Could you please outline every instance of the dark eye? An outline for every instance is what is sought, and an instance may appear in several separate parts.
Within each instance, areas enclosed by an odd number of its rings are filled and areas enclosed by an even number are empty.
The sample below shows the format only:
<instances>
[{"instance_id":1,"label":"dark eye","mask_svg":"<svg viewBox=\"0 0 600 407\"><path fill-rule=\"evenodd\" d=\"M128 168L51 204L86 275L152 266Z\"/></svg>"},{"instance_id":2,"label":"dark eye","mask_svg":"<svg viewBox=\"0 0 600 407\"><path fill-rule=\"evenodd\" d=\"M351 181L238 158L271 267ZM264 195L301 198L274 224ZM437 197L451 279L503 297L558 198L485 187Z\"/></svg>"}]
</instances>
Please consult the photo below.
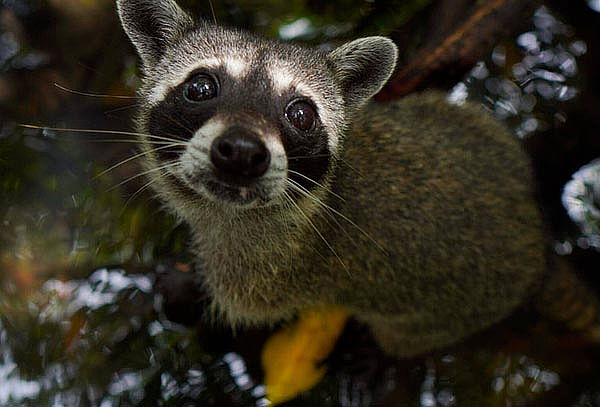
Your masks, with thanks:
<instances>
[{"instance_id":1,"label":"dark eye","mask_svg":"<svg viewBox=\"0 0 600 407\"><path fill-rule=\"evenodd\" d=\"M195 102L199 102L208 100L214 98L217 94L217 85L214 79L207 75L199 75L194 78L186 85L185 90L185 97L190 101Z\"/></svg>"},{"instance_id":2,"label":"dark eye","mask_svg":"<svg viewBox=\"0 0 600 407\"><path fill-rule=\"evenodd\" d=\"M287 108L286 112L286 116L292 125L298 129L303 131L307 131L311 129L315 123L316 115L315 110L312 105L307 102L303 101L298 101L293 103Z\"/></svg>"}]
</instances>

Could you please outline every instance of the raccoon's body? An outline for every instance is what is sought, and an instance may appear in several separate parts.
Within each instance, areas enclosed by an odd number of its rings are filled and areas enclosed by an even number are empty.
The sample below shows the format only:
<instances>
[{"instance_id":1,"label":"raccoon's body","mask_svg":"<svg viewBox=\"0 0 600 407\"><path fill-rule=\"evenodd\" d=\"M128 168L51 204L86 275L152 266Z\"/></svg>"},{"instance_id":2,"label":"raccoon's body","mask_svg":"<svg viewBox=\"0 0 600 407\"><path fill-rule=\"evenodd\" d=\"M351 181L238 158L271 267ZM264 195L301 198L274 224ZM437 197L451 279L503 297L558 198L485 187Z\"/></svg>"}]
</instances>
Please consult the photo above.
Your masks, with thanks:
<instances>
[{"instance_id":1,"label":"raccoon's body","mask_svg":"<svg viewBox=\"0 0 600 407\"><path fill-rule=\"evenodd\" d=\"M124 27L143 58L145 82L140 94L145 102L137 120L148 167L155 190L170 209L191 226L194 247L203 266L202 282L213 299L215 309L232 323L271 323L288 318L307 307L339 304L370 325L380 344L393 355L409 356L452 343L507 316L527 295L544 269L544 245L540 217L532 195L528 161L514 137L484 111L472 105L451 106L441 94L426 93L381 106L367 102L388 80L396 61L397 48L386 38L370 37L354 41L329 53L259 38L247 33L194 21L171 0L117 0Z\"/></svg>"},{"instance_id":2,"label":"raccoon's body","mask_svg":"<svg viewBox=\"0 0 600 407\"><path fill-rule=\"evenodd\" d=\"M480 108L470 105L460 107L448 105L443 94L430 93L412 96L384 106L368 106L357 114L357 121L350 132L328 195L319 206L311 201L304 203L303 211L313 213L311 226L303 217L278 208L235 219L222 212L216 219L199 221L195 228L198 254L205 267L205 283L218 308L233 322L272 322L292 316L300 309L323 304L346 306L354 316L370 324L384 348L395 355L407 356L451 343L504 317L523 301L537 286L534 281L544 270L544 244L540 216L532 198L530 168L517 140ZM211 229L229 232L219 238L207 230Z\"/></svg>"}]
</instances>

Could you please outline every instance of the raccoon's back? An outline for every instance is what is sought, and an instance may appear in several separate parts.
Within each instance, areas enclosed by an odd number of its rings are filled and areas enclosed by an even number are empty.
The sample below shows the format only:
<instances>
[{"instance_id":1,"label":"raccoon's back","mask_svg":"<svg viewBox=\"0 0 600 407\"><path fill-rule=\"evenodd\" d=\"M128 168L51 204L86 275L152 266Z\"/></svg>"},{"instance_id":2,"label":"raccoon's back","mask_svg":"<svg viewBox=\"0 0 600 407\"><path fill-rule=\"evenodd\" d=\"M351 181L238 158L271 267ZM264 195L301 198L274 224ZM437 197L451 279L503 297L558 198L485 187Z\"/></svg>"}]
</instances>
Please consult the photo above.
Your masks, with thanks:
<instances>
[{"instance_id":1,"label":"raccoon's back","mask_svg":"<svg viewBox=\"0 0 600 407\"><path fill-rule=\"evenodd\" d=\"M533 197L529 162L517 139L481 108L471 104L461 106L449 105L443 94L427 93L407 97L395 103L368 106L360 113L349 136L334 184L336 191L346 199L339 207L343 213L363 228L368 235L382 245L387 253L375 250L363 236L354 236L364 242L364 250L358 249L356 244L340 236L338 248L358 270L350 270L373 284L363 283L365 295L355 303L358 308L374 307L381 311L403 310L407 312L430 313L464 323L470 315L482 324L501 318L520 302L544 266L544 246L540 216Z\"/></svg>"}]
</instances>

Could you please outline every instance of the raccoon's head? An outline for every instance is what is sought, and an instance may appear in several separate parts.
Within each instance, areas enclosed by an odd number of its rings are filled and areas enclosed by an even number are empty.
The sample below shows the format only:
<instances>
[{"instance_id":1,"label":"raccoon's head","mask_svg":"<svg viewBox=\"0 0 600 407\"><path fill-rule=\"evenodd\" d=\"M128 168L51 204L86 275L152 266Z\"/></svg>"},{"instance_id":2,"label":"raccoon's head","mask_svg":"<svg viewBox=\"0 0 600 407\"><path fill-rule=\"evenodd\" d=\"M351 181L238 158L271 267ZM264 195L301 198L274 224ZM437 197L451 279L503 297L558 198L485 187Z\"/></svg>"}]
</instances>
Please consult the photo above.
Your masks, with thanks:
<instances>
[{"instance_id":1,"label":"raccoon's head","mask_svg":"<svg viewBox=\"0 0 600 407\"><path fill-rule=\"evenodd\" d=\"M370 37L359 39L328 52L258 37L250 33L195 21L172 0L117 0L118 11L124 28L142 58L144 79L141 91L142 107L139 120L140 130L150 135L142 141L146 149L151 176L158 180L168 201L185 192L187 203L190 197L238 209L244 209L274 205L297 198L326 184L335 167L346 129L356 111L384 85L395 67L397 49L391 40L381 37ZM177 139L173 145L160 143Z\"/></svg>"}]
</instances>

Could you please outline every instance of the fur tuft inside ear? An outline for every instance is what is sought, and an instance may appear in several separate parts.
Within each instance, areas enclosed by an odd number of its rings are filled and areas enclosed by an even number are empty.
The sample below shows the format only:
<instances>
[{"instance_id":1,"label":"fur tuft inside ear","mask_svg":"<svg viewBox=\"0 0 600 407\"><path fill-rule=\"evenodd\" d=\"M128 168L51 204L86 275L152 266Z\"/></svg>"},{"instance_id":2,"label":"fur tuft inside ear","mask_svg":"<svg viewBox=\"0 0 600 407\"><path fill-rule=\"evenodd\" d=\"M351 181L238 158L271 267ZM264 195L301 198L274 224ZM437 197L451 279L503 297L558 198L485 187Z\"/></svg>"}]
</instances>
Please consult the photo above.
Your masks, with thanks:
<instances>
[{"instance_id":1,"label":"fur tuft inside ear","mask_svg":"<svg viewBox=\"0 0 600 407\"><path fill-rule=\"evenodd\" d=\"M193 26L193 19L176 4L175 0L117 0L117 9L123 28L136 48L145 68L153 65L160 57L168 44Z\"/></svg>"},{"instance_id":2,"label":"fur tuft inside ear","mask_svg":"<svg viewBox=\"0 0 600 407\"><path fill-rule=\"evenodd\" d=\"M328 56L333 65L336 78L344 93L346 104L352 108L358 108L377 93L385 84L390 77L395 68L398 55L398 48L390 39L378 36L357 39L345 44L334 50Z\"/></svg>"}]
</instances>

